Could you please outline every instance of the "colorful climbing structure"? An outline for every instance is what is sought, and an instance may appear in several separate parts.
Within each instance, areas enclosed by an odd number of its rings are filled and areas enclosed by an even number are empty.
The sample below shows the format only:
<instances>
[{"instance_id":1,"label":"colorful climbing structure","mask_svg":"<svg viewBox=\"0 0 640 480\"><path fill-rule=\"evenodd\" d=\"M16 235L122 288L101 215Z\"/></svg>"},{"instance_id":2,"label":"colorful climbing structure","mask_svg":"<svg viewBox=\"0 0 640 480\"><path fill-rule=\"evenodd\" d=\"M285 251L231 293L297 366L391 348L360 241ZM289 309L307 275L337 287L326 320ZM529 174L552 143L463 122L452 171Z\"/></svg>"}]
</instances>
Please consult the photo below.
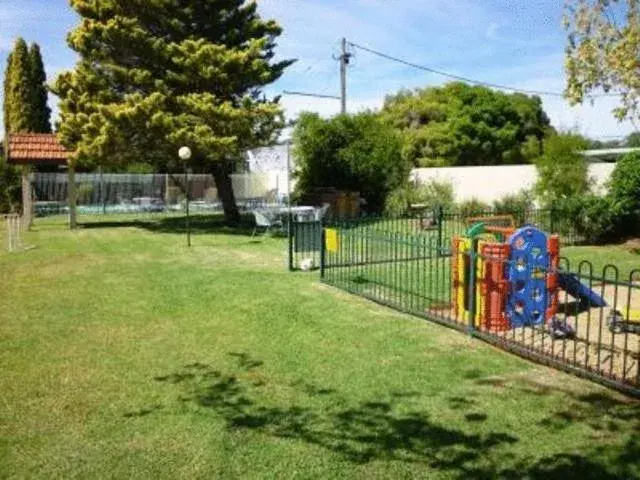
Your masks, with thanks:
<instances>
[{"instance_id":1,"label":"colorful climbing structure","mask_svg":"<svg viewBox=\"0 0 640 480\"><path fill-rule=\"evenodd\" d=\"M466 236L453 238L453 273L454 309L456 318L469 322L472 314L474 327L492 331L503 331L519 327L541 325L555 317L558 305L558 278L559 240L556 235L549 236L533 226L526 225L518 229L508 226L485 225L481 222L470 227ZM470 285L473 277L475 285Z\"/></svg>"}]
</instances>

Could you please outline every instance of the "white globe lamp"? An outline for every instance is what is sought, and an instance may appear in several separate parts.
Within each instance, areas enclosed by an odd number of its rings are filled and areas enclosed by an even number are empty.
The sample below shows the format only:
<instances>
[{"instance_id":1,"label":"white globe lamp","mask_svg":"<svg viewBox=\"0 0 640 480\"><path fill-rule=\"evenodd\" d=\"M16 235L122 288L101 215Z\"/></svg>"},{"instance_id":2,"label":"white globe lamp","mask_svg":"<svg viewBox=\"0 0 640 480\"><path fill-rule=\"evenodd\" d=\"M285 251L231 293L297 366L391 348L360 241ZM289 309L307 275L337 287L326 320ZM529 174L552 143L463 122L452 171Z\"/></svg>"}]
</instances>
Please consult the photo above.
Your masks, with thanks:
<instances>
[{"instance_id":1,"label":"white globe lamp","mask_svg":"<svg viewBox=\"0 0 640 480\"><path fill-rule=\"evenodd\" d=\"M191 150L188 146L184 146L179 149L178 154L181 160L185 161L190 159L192 154Z\"/></svg>"}]
</instances>

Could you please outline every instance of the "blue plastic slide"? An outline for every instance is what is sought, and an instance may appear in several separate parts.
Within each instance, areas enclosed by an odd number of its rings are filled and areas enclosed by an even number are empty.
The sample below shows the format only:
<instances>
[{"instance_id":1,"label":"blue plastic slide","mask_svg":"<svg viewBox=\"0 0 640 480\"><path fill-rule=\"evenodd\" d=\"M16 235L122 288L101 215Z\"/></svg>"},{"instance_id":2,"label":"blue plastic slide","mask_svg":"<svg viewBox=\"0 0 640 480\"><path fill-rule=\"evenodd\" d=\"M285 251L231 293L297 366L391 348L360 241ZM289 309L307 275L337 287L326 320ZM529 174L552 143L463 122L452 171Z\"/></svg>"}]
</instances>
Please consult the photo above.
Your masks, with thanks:
<instances>
[{"instance_id":1,"label":"blue plastic slide","mask_svg":"<svg viewBox=\"0 0 640 480\"><path fill-rule=\"evenodd\" d=\"M568 273L558 272L558 279L560 288L564 290L582 303L587 304L591 307L603 307L607 306L606 301L599 295L580 282L578 276L572 273Z\"/></svg>"}]
</instances>

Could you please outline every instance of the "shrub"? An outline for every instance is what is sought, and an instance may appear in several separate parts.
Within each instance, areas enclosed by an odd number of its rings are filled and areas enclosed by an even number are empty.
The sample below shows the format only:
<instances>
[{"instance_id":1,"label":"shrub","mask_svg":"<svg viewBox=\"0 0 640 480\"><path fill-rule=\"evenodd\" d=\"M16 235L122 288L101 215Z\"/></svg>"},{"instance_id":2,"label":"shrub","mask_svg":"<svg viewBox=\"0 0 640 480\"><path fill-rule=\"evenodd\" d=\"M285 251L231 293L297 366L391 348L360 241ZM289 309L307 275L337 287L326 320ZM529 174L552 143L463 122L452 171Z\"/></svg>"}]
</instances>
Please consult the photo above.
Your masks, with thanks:
<instances>
[{"instance_id":1,"label":"shrub","mask_svg":"<svg viewBox=\"0 0 640 480\"><path fill-rule=\"evenodd\" d=\"M476 198L472 198L462 202L458 204L457 209L460 214L463 218L466 218L475 216L488 215L492 213L492 209L489 204L480 200Z\"/></svg>"},{"instance_id":2,"label":"shrub","mask_svg":"<svg viewBox=\"0 0 640 480\"><path fill-rule=\"evenodd\" d=\"M416 203L426 204L433 208L440 207L446 210L449 210L453 208L455 200L453 185L449 182L432 179L417 187L417 194Z\"/></svg>"},{"instance_id":3,"label":"shrub","mask_svg":"<svg viewBox=\"0 0 640 480\"><path fill-rule=\"evenodd\" d=\"M415 195L414 187L409 184L398 187L390 192L385 202L385 213L396 216L406 214L411 203L414 203L413 199Z\"/></svg>"},{"instance_id":4,"label":"shrub","mask_svg":"<svg viewBox=\"0 0 640 480\"><path fill-rule=\"evenodd\" d=\"M562 133L548 137L544 144L544 154L536 160L536 165L538 177L535 187L536 194L545 206L550 206L569 198L589 193L591 181L588 176L588 166L586 160L579 152L588 146L588 142L581 136L570 133Z\"/></svg>"},{"instance_id":5,"label":"shrub","mask_svg":"<svg viewBox=\"0 0 640 480\"><path fill-rule=\"evenodd\" d=\"M0 158L0 213L7 213L16 212L21 209L21 183L19 171L16 167L7 164L1 156Z\"/></svg>"},{"instance_id":6,"label":"shrub","mask_svg":"<svg viewBox=\"0 0 640 480\"><path fill-rule=\"evenodd\" d=\"M508 194L493 202L493 210L496 215L512 215L517 226L519 226L527 222L527 212L533 208L534 204L534 195L532 191L528 190L524 190L516 194Z\"/></svg>"},{"instance_id":7,"label":"shrub","mask_svg":"<svg viewBox=\"0 0 640 480\"><path fill-rule=\"evenodd\" d=\"M615 239L617 219L619 215L619 211L612 202L610 196L599 196L591 194L582 196L569 198L559 202L553 208L555 221L554 230L562 235L576 234L584 238L587 243L603 243Z\"/></svg>"},{"instance_id":8,"label":"shrub","mask_svg":"<svg viewBox=\"0 0 640 480\"><path fill-rule=\"evenodd\" d=\"M80 204L86 204L91 203L92 198L94 189L93 183L80 183L77 187L77 202Z\"/></svg>"},{"instance_id":9,"label":"shrub","mask_svg":"<svg viewBox=\"0 0 640 480\"><path fill-rule=\"evenodd\" d=\"M446 210L450 210L454 204L454 191L451 183L432 179L425 183L417 186L411 183L408 183L396 189L389 194L385 207L386 212L393 215L406 214L411 204L423 204L428 208L435 209L441 206Z\"/></svg>"},{"instance_id":10,"label":"shrub","mask_svg":"<svg viewBox=\"0 0 640 480\"><path fill-rule=\"evenodd\" d=\"M617 162L609 182L609 188L608 195L612 208L614 208L618 216L614 219L615 227L615 234L620 237L624 237L630 235L640 235L640 153L632 153L624 156Z\"/></svg>"}]
</instances>

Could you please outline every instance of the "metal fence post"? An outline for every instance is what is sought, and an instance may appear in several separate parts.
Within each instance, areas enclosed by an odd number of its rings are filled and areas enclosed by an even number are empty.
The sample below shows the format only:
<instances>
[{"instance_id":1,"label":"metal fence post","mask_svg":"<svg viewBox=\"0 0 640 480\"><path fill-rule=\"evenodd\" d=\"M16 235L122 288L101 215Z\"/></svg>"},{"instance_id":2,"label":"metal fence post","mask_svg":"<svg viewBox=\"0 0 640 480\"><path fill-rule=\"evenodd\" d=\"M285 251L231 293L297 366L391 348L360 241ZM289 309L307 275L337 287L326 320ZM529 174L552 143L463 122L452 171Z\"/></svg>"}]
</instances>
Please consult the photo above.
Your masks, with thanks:
<instances>
[{"instance_id":1,"label":"metal fence post","mask_svg":"<svg viewBox=\"0 0 640 480\"><path fill-rule=\"evenodd\" d=\"M442 205L439 205L437 209L437 217L436 221L437 221L438 234L437 241L437 256L441 256L442 249L443 231L444 209Z\"/></svg>"},{"instance_id":2,"label":"metal fence post","mask_svg":"<svg viewBox=\"0 0 640 480\"><path fill-rule=\"evenodd\" d=\"M469 334L473 334L475 327L474 320L475 322L475 303L476 275L476 261L477 257L476 248L476 240L471 238L471 247L469 251L469 279L468 302L467 309L469 317L468 322L468 330Z\"/></svg>"},{"instance_id":3,"label":"metal fence post","mask_svg":"<svg viewBox=\"0 0 640 480\"><path fill-rule=\"evenodd\" d=\"M324 280L325 274L326 251L326 244L325 231L322 227L322 222L318 222L320 223L321 231L320 259L320 278Z\"/></svg>"}]
</instances>

